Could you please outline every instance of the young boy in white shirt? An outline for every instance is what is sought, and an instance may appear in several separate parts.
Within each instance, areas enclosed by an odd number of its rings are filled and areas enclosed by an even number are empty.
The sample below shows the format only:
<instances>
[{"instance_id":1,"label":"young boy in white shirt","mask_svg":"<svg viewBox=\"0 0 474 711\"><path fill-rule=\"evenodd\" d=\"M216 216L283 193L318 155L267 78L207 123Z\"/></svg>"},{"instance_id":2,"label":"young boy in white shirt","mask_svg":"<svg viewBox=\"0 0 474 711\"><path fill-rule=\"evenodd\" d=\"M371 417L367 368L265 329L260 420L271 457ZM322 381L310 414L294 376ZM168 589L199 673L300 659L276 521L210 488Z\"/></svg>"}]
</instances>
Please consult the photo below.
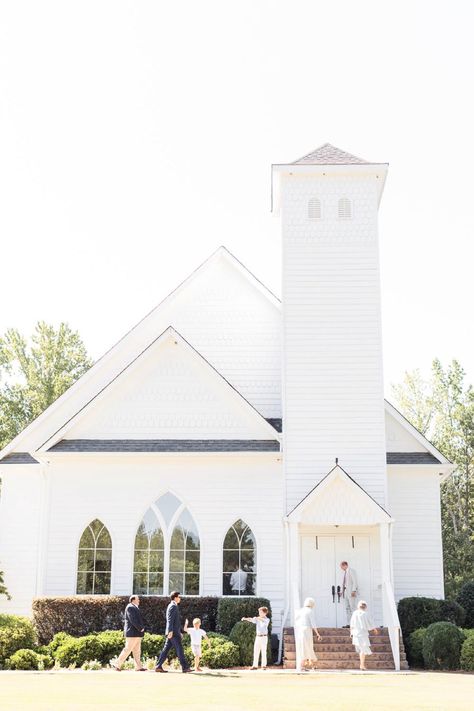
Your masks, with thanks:
<instances>
[{"instance_id":1,"label":"young boy in white shirt","mask_svg":"<svg viewBox=\"0 0 474 711\"><path fill-rule=\"evenodd\" d=\"M191 648L194 655L195 669L196 673L202 671L199 665L202 654L202 640L205 639L209 647L210 645L210 641L205 631L200 628L201 621L199 618L193 619L193 629L188 629L188 619L185 620L184 632L190 635Z\"/></svg>"},{"instance_id":2,"label":"young boy in white shirt","mask_svg":"<svg viewBox=\"0 0 474 711\"><path fill-rule=\"evenodd\" d=\"M262 670L266 670L267 662L268 627L271 620L267 616L268 612L268 608L263 606L258 609L259 617L247 618L243 617L242 621L250 622L256 625L256 635L254 645L254 652L253 663L250 669L254 670L258 669L258 664L260 653L261 655L261 666Z\"/></svg>"}]
</instances>

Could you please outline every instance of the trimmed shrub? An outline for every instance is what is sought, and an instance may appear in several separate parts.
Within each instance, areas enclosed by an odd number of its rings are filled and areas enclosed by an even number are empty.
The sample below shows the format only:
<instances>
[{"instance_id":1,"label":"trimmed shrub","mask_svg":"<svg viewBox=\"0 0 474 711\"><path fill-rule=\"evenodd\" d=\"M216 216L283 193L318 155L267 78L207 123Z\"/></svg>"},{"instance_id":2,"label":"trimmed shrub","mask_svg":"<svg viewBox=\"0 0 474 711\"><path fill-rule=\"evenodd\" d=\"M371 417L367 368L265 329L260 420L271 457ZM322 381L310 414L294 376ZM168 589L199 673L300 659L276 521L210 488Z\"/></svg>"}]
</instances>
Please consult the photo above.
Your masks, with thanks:
<instances>
[{"instance_id":1,"label":"trimmed shrub","mask_svg":"<svg viewBox=\"0 0 474 711\"><path fill-rule=\"evenodd\" d=\"M49 644L44 646L45 649L48 649L49 653L54 657L56 652L58 648L67 642L76 639L68 634L64 632L60 632L55 634L53 638L49 643Z\"/></svg>"},{"instance_id":2,"label":"trimmed shrub","mask_svg":"<svg viewBox=\"0 0 474 711\"><path fill-rule=\"evenodd\" d=\"M11 657L16 651L23 649L30 649L34 647L37 642L37 638L36 631L31 620L25 617L4 614L0 616L0 666L4 665L7 659Z\"/></svg>"},{"instance_id":3,"label":"trimmed shrub","mask_svg":"<svg viewBox=\"0 0 474 711\"><path fill-rule=\"evenodd\" d=\"M427 628L423 641L423 655L425 667L429 669L441 669L452 670L459 669L461 647L464 640L464 635L462 631L453 624L449 622L437 622L432 624Z\"/></svg>"},{"instance_id":4,"label":"trimmed shrub","mask_svg":"<svg viewBox=\"0 0 474 711\"><path fill-rule=\"evenodd\" d=\"M165 644L165 635L145 633L142 642L141 648L143 657L158 657L162 650Z\"/></svg>"},{"instance_id":5,"label":"trimmed shrub","mask_svg":"<svg viewBox=\"0 0 474 711\"><path fill-rule=\"evenodd\" d=\"M455 600L465 609L466 615L464 623L467 628L474 628L474 581L471 581L464 584Z\"/></svg>"},{"instance_id":6,"label":"trimmed shrub","mask_svg":"<svg viewBox=\"0 0 474 711\"><path fill-rule=\"evenodd\" d=\"M215 630L225 635L229 635L236 622L240 622L242 617L253 617L258 615L258 608L263 606L267 607L269 611L268 615L271 619L271 607L270 602L267 598L247 597L223 597L219 599L217 610L217 624ZM203 622L202 627L207 630ZM271 633L270 624L269 633Z\"/></svg>"},{"instance_id":7,"label":"trimmed shrub","mask_svg":"<svg viewBox=\"0 0 474 711\"><path fill-rule=\"evenodd\" d=\"M83 637L67 641L56 650L54 657L61 667L67 668L71 666L81 667L87 661L91 661L102 657L103 649L97 635L88 635Z\"/></svg>"},{"instance_id":8,"label":"trimmed shrub","mask_svg":"<svg viewBox=\"0 0 474 711\"><path fill-rule=\"evenodd\" d=\"M96 638L100 645L102 651L100 655L97 659L99 661L103 664L108 664L112 658L114 658L118 656L122 650L125 644L125 637L123 631L108 630L110 631L104 631L96 634ZM97 661L88 659L87 661Z\"/></svg>"},{"instance_id":9,"label":"trimmed shrub","mask_svg":"<svg viewBox=\"0 0 474 711\"><path fill-rule=\"evenodd\" d=\"M440 617L440 621L447 621L452 623L459 627L464 625L466 617L466 610L457 602L453 600L440 600L439 603Z\"/></svg>"},{"instance_id":10,"label":"trimmed shrub","mask_svg":"<svg viewBox=\"0 0 474 711\"><path fill-rule=\"evenodd\" d=\"M423 647L423 642L427 628L419 628L411 633L407 641L406 649L408 662L411 667L420 668L424 668Z\"/></svg>"},{"instance_id":11,"label":"trimmed shrub","mask_svg":"<svg viewBox=\"0 0 474 711\"><path fill-rule=\"evenodd\" d=\"M240 660L240 651L238 646L227 638L219 636L212 636L210 639L210 647L205 643L203 643L203 651L201 660L201 664L212 669L218 669L239 666Z\"/></svg>"},{"instance_id":12,"label":"trimmed shrub","mask_svg":"<svg viewBox=\"0 0 474 711\"><path fill-rule=\"evenodd\" d=\"M54 665L54 661L51 656L39 653L31 649L19 649L6 661L6 668L13 670L38 670L49 669Z\"/></svg>"},{"instance_id":13,"label":"trimmed shrub","mask_svg":"<svg viewBox=\"0 0 474 711\"><path fill-rule=\"evenodd\" d=\"M38 598L33 601L33 615L40 642L46 645L58 632L64 632L76 637L87 635L93 632L122 629L124 610L129 601L127 596L92 596L84 596L45 598ZM217 609L219 597L183 597L180 606L180 611L183 622L186 617L191 620L197 616L201 618L203 629L212 631L216 630ZM159 596L142 596L140 608L144 617L147 631L154 633L164 632L166 607L169 603L169 597Z\"/></svg>"},{"instance_id":14,"label":"trimmed shrub","mask_svg":"<svg viewBox=\"0 0 474 711\"><path fill-rule=\"evenodd\" d=\"M235 624L230 633L229 638L239 649L240 659L240 664L243 666L250 666L253 661L253 652L255 637L255 625L247 622L240 621ZM270 638L269 634L267 649L267 664L271 664L272 660Z\"/></svg>"},{"instance_id":15,"label":"trimmed shrub","mask_svg":"<svg viewBox=\"0 0 474 711\"><path fill-rule=\"evenodd\" d=\"M474 630L469 630L473 633L467 635L461 647L460 664L462 670L474 672Z\"/></svg>"}]
</instances>

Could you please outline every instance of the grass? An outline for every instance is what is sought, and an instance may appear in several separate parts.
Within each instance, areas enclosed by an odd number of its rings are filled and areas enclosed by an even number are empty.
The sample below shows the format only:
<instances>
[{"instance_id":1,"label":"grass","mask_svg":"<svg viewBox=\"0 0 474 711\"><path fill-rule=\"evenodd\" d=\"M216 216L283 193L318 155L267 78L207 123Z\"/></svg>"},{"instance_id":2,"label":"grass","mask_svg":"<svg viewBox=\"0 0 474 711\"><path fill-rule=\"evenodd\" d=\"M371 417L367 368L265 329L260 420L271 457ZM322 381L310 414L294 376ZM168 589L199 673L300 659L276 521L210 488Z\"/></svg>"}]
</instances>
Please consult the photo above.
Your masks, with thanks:
<instances>
[{"instance_id":1,"label":"grass","mask_svg":"<svg viewBox=\"0 0 474 711\"><path fill-rule=\"evenodd\" d=\"M140 711L208 711L214 709L221 711L290 711L319 709L326 711L382 711L395 709L409 711L471 711L473 707L474 687L474 675L431 673L392 674L386 673L361 675L357 674L319 673L300 675L270 671L264 672L218 672L183 675L179 672L160 675L151 672L144 674L108 671L92 672L0 672L0 710L5 711Z\"/></svg>"}]
</instances>

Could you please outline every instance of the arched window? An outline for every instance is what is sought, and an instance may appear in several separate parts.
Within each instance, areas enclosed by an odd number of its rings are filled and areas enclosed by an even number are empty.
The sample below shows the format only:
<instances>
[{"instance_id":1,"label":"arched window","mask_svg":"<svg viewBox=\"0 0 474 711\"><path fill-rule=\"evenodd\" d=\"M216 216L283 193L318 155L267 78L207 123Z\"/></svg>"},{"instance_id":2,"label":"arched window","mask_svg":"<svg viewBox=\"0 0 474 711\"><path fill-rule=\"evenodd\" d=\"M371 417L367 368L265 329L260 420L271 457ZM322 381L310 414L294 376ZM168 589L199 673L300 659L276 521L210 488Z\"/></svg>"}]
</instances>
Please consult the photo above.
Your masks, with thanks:
<instances>
[{"instance_id":1,"label":"arched window","mask_svg":"<svg viewBox=\"0 0 474 711\"><path fill-rule=\"evenodd\" d=\"M133 580L133 593L147 595L162 595L164 588L164 539L163 532L155 512L149 508L138 529L135 540Z\"/></svg>"},{"instance_id":2,"label":"arched window","mask_svg":"<svg viewBox=\"0 0 474 711\"><path fill-rule=\"evenodd\" d=\"M321 219L321 203L320 199L316 197L312 197L308 202L308 219L313 220L317 220Z\"/></svg>"},{"instance_id":3,"label":"arched window","mask_svg":"<svg viewBox=\"0 0 474 711\"><path fill-rule=\"evenodd\" d=\"M199 595L200 587L200 542L196 525L190 513L183 503L169 491L152 504L139 526L135 539L133 579L133 593L145 595L167 595L173 590L177 590L186 595Z\"/></svg>"},{"instance_id":4,"label":"arched window","mask_svg":"<svg viewBox=\"0 0 474 711\"><path fill-rule=\"evenodd\" d=\"M80 540L78 552L78 566L76 594L110 594L111 582L112 544L110 535L104 524L100 520L96 519L85 528Z\"/></svg>"},{"instance_id":5,"label":"arched window","mask_svg":"<svg viewBox=\"0 0 474 711\"><path fill-rule=\"evenodd\" d=\"M344 197L339 199L338 204L338 220L350 220L352 217L352 207L350 199Z\"/></svg>"},{"instance_id":6,"label":"arched window","mask_svg":"<svg viewBox=\"0 0 474 711\"><path fill-rule=\"evenodd\" d=\"M200 542L196 526L192 517L186 508L180 515L172 533L170 545L169 590L178 590L187 595L199 595L200 549Z\"/></svg>"},{"instance_id":7,"label":"arched window","mask_svg":"<svg viewBox=\"0 0 474 711\"><path fill-rule=\"evenodd\" d=\"M240 518L229 529L224 540L223 551L223 595L255 595L256 591L256 540L251 530Z\"/></svg>"}]
</instances>

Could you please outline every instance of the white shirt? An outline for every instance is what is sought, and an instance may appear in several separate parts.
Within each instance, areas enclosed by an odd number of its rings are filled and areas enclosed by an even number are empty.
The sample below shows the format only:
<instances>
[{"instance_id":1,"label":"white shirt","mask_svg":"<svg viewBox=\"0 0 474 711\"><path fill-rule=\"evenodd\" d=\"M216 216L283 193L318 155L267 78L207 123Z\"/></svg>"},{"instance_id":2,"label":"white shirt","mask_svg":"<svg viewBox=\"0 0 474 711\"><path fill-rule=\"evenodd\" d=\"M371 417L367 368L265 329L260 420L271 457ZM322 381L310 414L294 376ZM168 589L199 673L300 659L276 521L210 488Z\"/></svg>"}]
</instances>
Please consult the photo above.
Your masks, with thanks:
<instances>
[{"instance_id":1,"label":"white shirt","mask_svg":"<svg viewBox=\"0 0 474 711\"><path fill-rule=\"evenodd\" d=\"M203 638L207 636L205 631L199 628L194 628L188 628L187 631L190 637L191 644L196 646L200 646Z\"/></svg>"},{"instance_id":2,"label":"white shirt","mask_svg":"<svg viewBox=\"0 0 474 711\"><path fill-rule=\"evenodd\" d=\"M252 618L252 623L256 625L256 631L257 635L268 635L268 628L270 620L266 616L265 618L259 617Z\"/></svg>"},{"instance_id":3,"label":"white shirt","mask_svg":"<svg viewBox=\"0 0 474 711\"><path fill-rule=\"evenodd\" d=\"M245 592L246 588L248 573L240 569L232 573L230 579L230 586L233 591Z\"/></svg>"}]
</instances>

